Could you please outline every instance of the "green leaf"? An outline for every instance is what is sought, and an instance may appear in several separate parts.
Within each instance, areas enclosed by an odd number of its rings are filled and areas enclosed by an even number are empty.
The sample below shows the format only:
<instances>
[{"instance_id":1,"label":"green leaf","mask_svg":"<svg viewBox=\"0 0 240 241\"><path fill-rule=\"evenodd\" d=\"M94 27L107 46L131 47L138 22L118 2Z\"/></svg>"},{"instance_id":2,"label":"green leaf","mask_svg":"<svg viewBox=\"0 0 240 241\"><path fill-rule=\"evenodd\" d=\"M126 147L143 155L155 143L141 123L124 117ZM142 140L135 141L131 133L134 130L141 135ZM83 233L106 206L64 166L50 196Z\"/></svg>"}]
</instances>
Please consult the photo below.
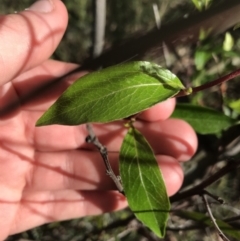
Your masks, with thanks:
<instances>
[{"instance_id":1,"label":"green leaf","mask_svg":"<svg viewBox=\"0 0 240 241\"><path fill-rule=\"evenodd\" d=\"M239 28L240 28L240 23L239 23L235 24L235 26L233 28L233 30L235 30Z\"/></svg>"},{"instance_id":2,"label":"green leaf","mask_svg":"<svg viewBox=\"0 0 240 241\"><path fill-rule=\"evenodd\" d=\"M37 122L37 126L56 124L71 125L77 125L92 122L108 122L124 118L130 116L150 107L157 103L165 100L177 94L181 89L185 89L180 80L173 74L169 70L165 69L158 65L148 62L141 61L139 62L131 62L111 67L88 74L79 79L64 92L60 97L43 115Z\"/></svg>"},{"instance_id":3,"label":"green leaf","mask_svg":"<svg viewBox=\"0 0 240 241\"><path fill-rule=\"evenodd\" d=\"M214 226L211 219L207 216L204 214L198 212L190 211L178 211L175 213L182 217L196 221L200 222L210 227L214 227ZM236 240L240 240L240 231L230 225L222 220L216 219L216 221L219 227L224 234L228 235L233 238L236 238Z\"/></svg>"},{"instance_id":4,"label":"green leaf","mask_svg":"<svg viewBox=\"0 0 240 241\"><path fill-rule=\"evenodd\" d=\"M212 28L205 29L201 27L199 33L199 40L202 41L206 39L210 34L212 32Z\"/></svg>"},{"instance_id":5,"label":"green leaf","mask_svg":"<svg viewBox=\"0 0 240 241\"><path fill-rule=\"evenodd\" d=\"M228 31L226 34L225 32L225 38L223 44L223 50L227 51L231 51L234 45L234 40L232 36Z\"/></svg>"},{"instance_id":6,"label":"green leaf","mask_svg":"<svg viewBox=\"0 0 240 241\"><path fill-rule=\"evenodd\" d=\"M229 104L229 108L230 107L238 113L240 113L240 99L238 100L233 100L231 101L230 99L228 106Z\"/></svg>"},{"instance_id":7,"label":"green leaf","mask_svg":"<svg viewBox=\"0 0 240 241\"><path fill-rule=\"evenodd\" d=\"M202 1L198 0L192 0L192 2L199 11L201 11L203 7L203 5Z\"/></svg>"},{"instance_id":8,"label":"green leaf","mask_svg":"<svg viewBox=\"0 0 240 241\"><path fill-rule=\"evenodd\" d=\"M222 113L209 108L199 106L190 104L177 104L176 108L171 117L173 118L177 118L182 119L189 123L194 129L197 132L201 134L217 134L223 130L228 128L232 125L236 123L237 122L233 119L227 116Z\"/></svg>"},{"instance_id":9,"label":"green leaf","mask_svg":"<svg viewBox=\"0 0 240 241\"><path fill-rule=\"evenodd\" d=\"M206 64L212 57L212 53L210 51L204 50L197 50L195 53L194 59L195 65L197 70L202 70Z\"/></svg>"},{"instance_id":10,"label":"green leaf","mask_svg":"<svg viewBox=\"0 0 240 241\"><path fill-rule=\"evenodd\" d=\"M124 139L120 152L120 173L125 195L126 195L130 207L138 219L151 229L157 235L162 238L165 234L165 230L170 208L169 199L166 190L163 178L153 152L147 141L140 132L133 128L130 128Z\"/></svg>"},{"instance_id":11,"label":"green leaf","mask_svg":"<svg viewBox=\"0 0 240 241\"><path fill-rule=\"evenodd\" d=\"M193 3L198 10L201 11L204 9L207 9L209 6L212 0L192 0Z\"/></svg>"}]
</instances>

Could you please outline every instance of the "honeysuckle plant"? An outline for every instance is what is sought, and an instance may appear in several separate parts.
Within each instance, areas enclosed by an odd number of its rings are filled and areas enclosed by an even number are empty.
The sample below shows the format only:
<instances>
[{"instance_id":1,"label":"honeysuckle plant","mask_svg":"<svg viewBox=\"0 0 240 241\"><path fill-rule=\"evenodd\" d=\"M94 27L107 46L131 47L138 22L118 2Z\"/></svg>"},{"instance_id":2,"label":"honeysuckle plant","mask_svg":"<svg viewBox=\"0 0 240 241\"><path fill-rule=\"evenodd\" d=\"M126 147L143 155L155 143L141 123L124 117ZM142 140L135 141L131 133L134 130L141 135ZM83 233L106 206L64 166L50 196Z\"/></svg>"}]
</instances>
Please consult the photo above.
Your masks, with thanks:
<instances>
[{"instance_id":1,"label":"honeysuckle plant","mask_svg":"<svg viewBox=\"0 0 240 241\"><path fill-rule=\"evenodd\" d=\"M101 145L91 132L89 141L94 143L98 147L107 167L107 172L113 179L117 185L118 189L126 196L131 209L139 220L153 231L158 237L164 237L170 208L170 204L163 178L155 157L151 147L143 135L134 126L135 121L134 116L146 109L158 103L173 97L177 97L190 94L224 82L240 74L240 69L230 74L211 82L201 86L193 88L186 88L177 76L170 71L154 63L143 61L125 63L90 73L82 77L72 84L40 118L37 122L35 126L42 126L55 124L66 125L76 125L93 123L105 123L126 118L128 131L124 139L121 147L119 156L120 168L120 177L114 175L108 164L107 153L107 149ZM191 124L196 131L202 134L218 133L234 124L235 120L223 114L211 109L187 104L177 105L172 117L182 118Z\"/></svg>"}]
</instances>

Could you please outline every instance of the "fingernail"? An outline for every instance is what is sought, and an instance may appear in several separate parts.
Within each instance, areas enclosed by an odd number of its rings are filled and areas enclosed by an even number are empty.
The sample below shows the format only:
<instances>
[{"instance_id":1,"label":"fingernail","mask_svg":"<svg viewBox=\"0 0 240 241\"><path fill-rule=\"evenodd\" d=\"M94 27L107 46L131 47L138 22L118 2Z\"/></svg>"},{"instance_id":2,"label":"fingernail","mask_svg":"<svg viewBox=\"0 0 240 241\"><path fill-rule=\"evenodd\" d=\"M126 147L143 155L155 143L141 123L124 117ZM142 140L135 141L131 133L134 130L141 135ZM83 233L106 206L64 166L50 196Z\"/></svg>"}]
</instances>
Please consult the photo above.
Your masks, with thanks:
<instances>
[{"instance_id":1,"label":"fingernail","mask_svg":"<svg viewBox=\"0 0 240 241\"><path fill-rule=\"evenodd\" d=\"M28 8L24 10L28 10L42 13L50 13L53 9L53 4L51 0L39 0L37 1Z\"/></svg>"}]
</instances>

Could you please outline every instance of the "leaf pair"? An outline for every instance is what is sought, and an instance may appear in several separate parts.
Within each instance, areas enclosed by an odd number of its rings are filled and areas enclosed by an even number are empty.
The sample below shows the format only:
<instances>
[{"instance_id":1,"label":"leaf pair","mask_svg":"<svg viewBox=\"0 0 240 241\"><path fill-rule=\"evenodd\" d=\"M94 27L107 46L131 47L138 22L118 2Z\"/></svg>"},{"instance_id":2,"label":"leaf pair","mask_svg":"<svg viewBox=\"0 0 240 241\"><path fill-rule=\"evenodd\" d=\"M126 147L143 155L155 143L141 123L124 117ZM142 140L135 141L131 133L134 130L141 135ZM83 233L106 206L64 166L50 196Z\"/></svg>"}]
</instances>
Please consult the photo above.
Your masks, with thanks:
<instances>
[{"instance_id":1,"label":"leaf pair","mask_svg":"<svg viewBox=\"0 0 240 241\"><path fill-rule=\"evenodd\" d=\"M125 118L140 112L150 107L175 95L181 90L185 89L181 82L174 74L158 65L147 62L142 61L138 62L132 62L94 72L84 76L78 80L63 93L60 97L43 115L37 122L37 126L56 124L69 125L76 125L93 122L99 122L104 123ZM128 132L124 139L120 153L120 172L125 194L131 208L137 217L160 237L164 236L170 206L164 182L153 152L151 148L143 136L134 128L130 127ZM213 111L205 108L182 105L178 106L172 117L182 118L189 122L197 131L203 134L213 133L217 133L223 129L228 127L235 122L231 119Z\"/></svg>"},{"instance_id":2,"label":"leaf pair","mask_svg":"<svg viewBox=\"0 0 240 241\"><path fill-rule=\"evenodd\" d=\"M148 108L177 94L180 90L185 89L180 80L174 74L158 65L142 61L128 63L112 67L86 75L78 80L63 93L60 97L43 115L37 122L37 126L56 124L71 125L77 125L92 122L108 122L124 118L140 112ZM138 218L140 220L151 229L160 237L164 236L170 205L163 179L153 152L151 148L143 136L135 129L131 127L124 139L120 153L120 168L121 178L126 196L130 207Z\"/></svg>"}]
</instances>

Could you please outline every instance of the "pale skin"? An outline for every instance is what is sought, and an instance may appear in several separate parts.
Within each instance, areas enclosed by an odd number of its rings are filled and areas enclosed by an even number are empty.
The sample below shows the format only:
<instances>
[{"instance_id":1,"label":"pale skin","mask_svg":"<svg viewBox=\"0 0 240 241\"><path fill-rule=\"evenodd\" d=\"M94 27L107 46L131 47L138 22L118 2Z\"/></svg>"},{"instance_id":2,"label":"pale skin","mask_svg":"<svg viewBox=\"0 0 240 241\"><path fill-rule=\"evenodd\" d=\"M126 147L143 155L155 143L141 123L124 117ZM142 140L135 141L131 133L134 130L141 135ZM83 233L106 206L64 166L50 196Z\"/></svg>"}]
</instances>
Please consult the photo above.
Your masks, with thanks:
<instances>
[{"instance_id":1,"label":"pale skin","mask_svg":"<svg viewBox=\"0 0 240 241\"><path fill-rule=\"evenodd\" d=\"M35 11L41 7L37 5L32 9L11 15L0 16L0 114L0 241L8 236L49 222L69 219L119 210L127 206L127 202L124 196L117 191L111 179L105 175L104 165L99 154L90 145L85 143L85 138L87 134L85 126L62 126L56 125L44 127L35 127L35 122L67 87L71 83L85 72L79 73L66 79L47 91L27 99L23 104L23 99L35 88L50 81L55 77L62 75L77 67L76 65L52 60L48 60L58 45L63 35L67 25L67 10L60 0L52 0L53 9L51 11L45 6L46 13ZM168 119L174 109L175 103L173 98L142 113L136 125L152 145L163 174L169 197L177 192L183 181L183 173L180 163L189 160L195 152L197 147L197 138L193 130L188 124L181 120ZM126 131L122 121L113 123L94 126L95 133L103 144L107 146L112 167L118 173L118 154L123 136ZM8 112L2 112L7 108Z\"/></svg>"}]
</instances>

